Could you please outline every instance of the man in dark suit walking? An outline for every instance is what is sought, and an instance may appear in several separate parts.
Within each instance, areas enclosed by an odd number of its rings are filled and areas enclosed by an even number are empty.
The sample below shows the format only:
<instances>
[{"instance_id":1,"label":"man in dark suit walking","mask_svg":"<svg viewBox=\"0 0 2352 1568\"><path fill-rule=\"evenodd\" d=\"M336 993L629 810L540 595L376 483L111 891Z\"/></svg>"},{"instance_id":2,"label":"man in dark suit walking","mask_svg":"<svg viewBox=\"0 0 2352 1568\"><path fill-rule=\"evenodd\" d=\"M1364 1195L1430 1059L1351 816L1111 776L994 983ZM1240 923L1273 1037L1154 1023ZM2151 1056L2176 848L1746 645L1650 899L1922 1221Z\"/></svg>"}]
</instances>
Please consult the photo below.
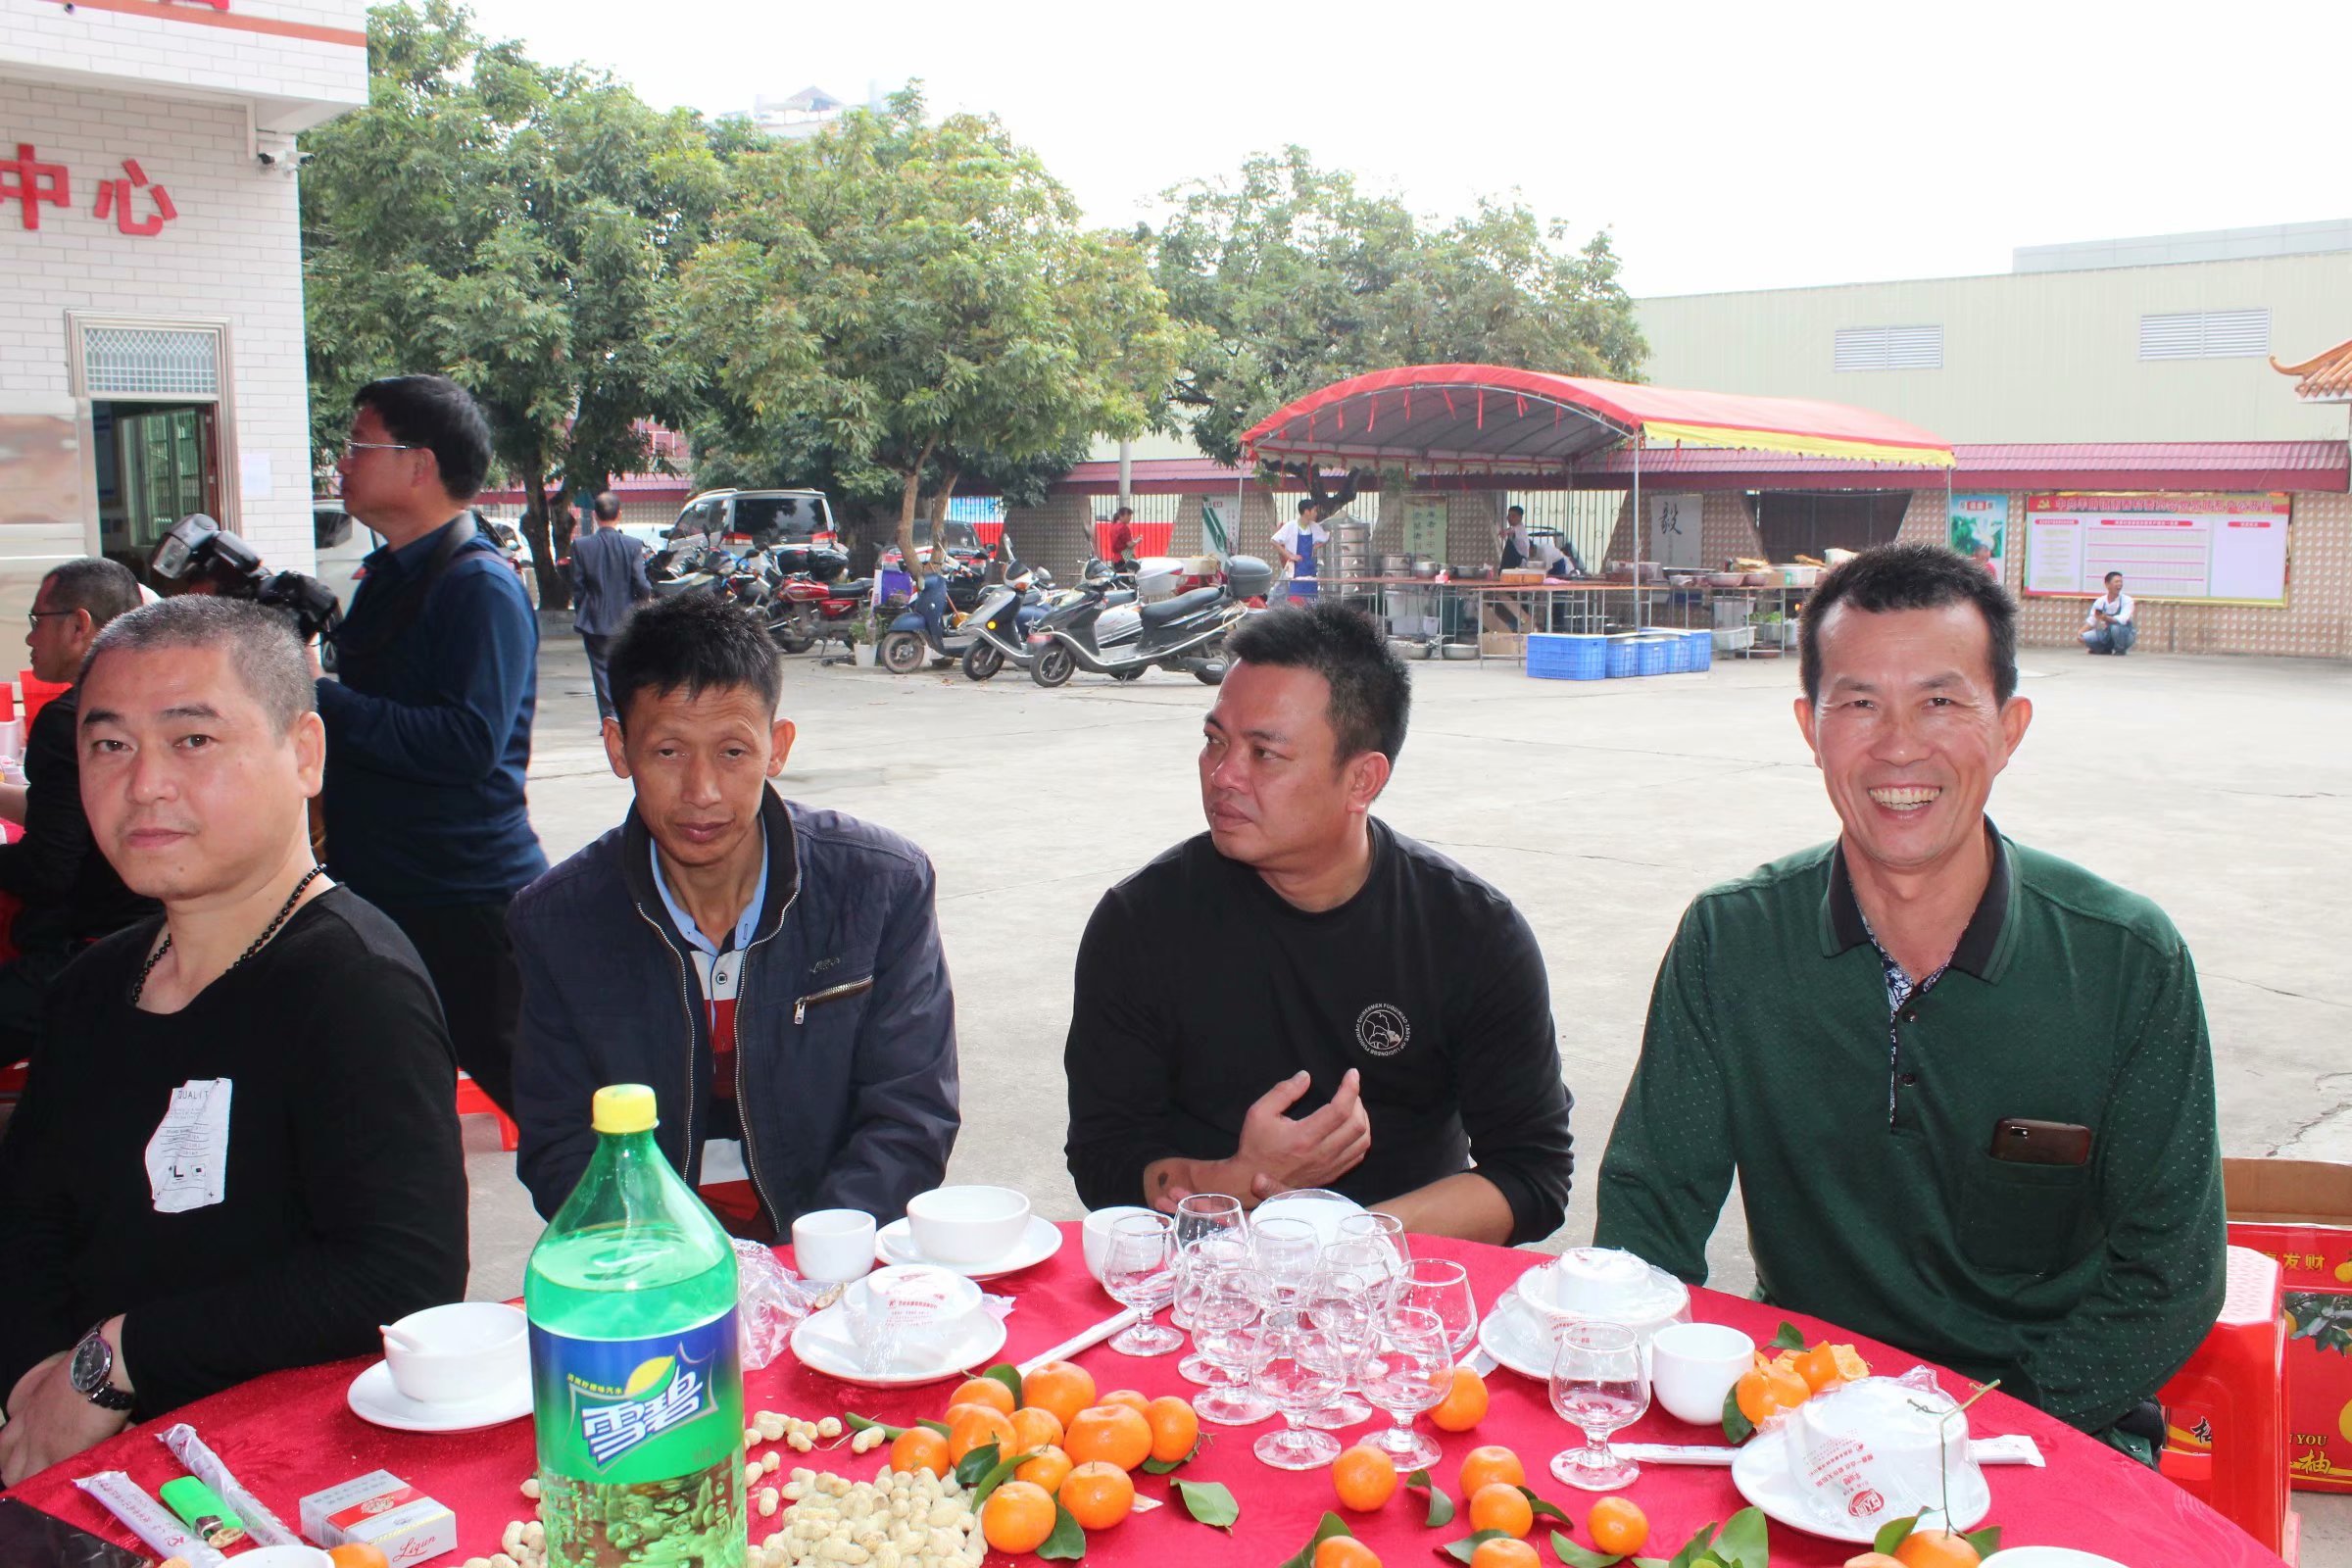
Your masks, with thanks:
<instances>
[{"instance_id":1,"label":"man in dark suit walking","mask_svg":"<svg viewBox=\"0 0 2352 1568\"><path fill-rule=\"evenodd\" d=\"M587 653L600 721L615 717L607 669L607 651L636 604L654 596L646 571L644 547L637 540L618 531L619 502L610 490L595 497L591 517L571 542L570 572L574 593L574 623Z\"/></svg>"}]
</instances>

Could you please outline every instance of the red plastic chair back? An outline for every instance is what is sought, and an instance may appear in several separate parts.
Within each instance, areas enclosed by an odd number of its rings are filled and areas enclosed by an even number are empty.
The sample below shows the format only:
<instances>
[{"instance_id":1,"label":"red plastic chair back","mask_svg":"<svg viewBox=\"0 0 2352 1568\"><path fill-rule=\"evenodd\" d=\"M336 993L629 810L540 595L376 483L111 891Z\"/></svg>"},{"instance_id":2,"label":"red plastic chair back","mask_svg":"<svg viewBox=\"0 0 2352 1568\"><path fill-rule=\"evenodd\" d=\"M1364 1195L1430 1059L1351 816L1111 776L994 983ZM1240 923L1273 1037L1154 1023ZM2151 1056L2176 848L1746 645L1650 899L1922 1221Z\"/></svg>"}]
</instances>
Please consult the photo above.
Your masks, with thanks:
<instances>
[{"instance_id":1,"label":"red plastic chair back","mask_svg":"<svg viewBox=\"0 0 2352 1568\"><path fill-rule=\"evenodd\" d=\"M2285 1556L2293 1544L2294 1522L2288 1508L2289 1430L2284 1374L2287 1328L2279 1306L2281 1277L2277 1261L2248 1248L2228 1249L2226 1299L2214 1327L2186 1364L2158 1394L2175 1436L2160 1457L2160 1470L2184 1490L2240 1526L2266 1548Z\"/></svg>"},{"instance_id":2,"label":"red plastic chair back","mask_svg":"<svg viewBox=\"0 0 2352 1568\"><path fill-rule=\"evenodd\" d=\"M502 1151L514 1152L518 1146L518 1131L515 1123L498 1108L496 1103L468 1075L462 1073L458 1076L455 1103L457 1115L486 1113L496 1118L500 1131Z\"/></svg>"}]
</instances>

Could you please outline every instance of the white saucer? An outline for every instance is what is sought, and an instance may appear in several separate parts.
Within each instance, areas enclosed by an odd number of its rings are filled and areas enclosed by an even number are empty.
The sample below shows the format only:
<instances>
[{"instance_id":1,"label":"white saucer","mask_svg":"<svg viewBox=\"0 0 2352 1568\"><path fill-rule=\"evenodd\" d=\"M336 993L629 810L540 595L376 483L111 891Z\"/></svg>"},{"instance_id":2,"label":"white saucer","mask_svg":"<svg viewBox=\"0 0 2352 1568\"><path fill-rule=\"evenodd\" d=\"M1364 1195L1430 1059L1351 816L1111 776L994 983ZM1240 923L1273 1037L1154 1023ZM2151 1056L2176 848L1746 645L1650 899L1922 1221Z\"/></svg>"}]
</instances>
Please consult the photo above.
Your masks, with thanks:
<instances>
[{"instance_id":1,"label":"white saucer","mask_svg":"<svg viewBox=\"0 0 2352 1568\"><path fill-rule=\"evenodd\" d=\"M1984 1558L1981 1568L2128 1568L2114 1559L2078 1549L2043 1545L2026 1545L2002 1549Z\"/></svg>"},{"instance_id":2,"label":"white saucer","mask_svg":"<svg viewBox=\"0 0 2352 1568\"><path fill-rule=\"evenodd\" d=\"M1032 1214L1019 1241L1007 1252L982 1264L962 1264L944 1262L924 1256L912 1240L909 1222L904 1217L877 1230L875 1249L878 1260L890 1265L926 1265L945 1269L974 1280L986 1280L1029 1268L1054 1256L1063 1245L1063 1233L1054 1222Z\"/></svg>"},{"instance_id":3,"label":"white saucer","mask_svg":"<svg viewBox=\"0 0 2352 1568\"><path fill-rule=\"evenodd\" d=\"M1885 1521L1867 1525L1823 1511L1817 1494L1799 1489L1788 1468L1787 1445L1772 1435L1760 1435L1739 1448L1732 1465L1733 1482L1744 1499L1761 1509L1771 1520L1829 1540L1870 1544ZM1976 1528L1991 1510L1990 1488L1980 1468L1966 1464L1954 1478L1951 1529L1963 1532Z\"/></svg>"},{"instance_id":4,"label":"white saucer","mask_svg":"<svg viewBox=\"0 0 2352 1568\"><path fill-rule=\"evenodd\" d=\"M527 1367L503 1389L462 1404L438 1404L410 1399L394 1387L387 1364L379 1360L361 1374L350 1386L346 1396L349 1408L363 1419L389 1429L425 1433L458 1433L485 1428L527 1416L532 1412L532 1389Z\"/></svg>"},{"instance_id":5,"label":"white saucer","mask_svg":"<svg viewBox=\"0 0 2352 1568\"><path fill-rule=\"evenodd\" d=\"M1548 1382L1552 1362L1551 1324L1538 1317L1534 1310L1521 1300L1515 1285L1504 1292L1479 1326L1478 1345L1497 1363L1533 1380Z\"/></svg>"},{"instance_id":6,"label":"white saucer","mask_svg":"<svg viewBox=\"0 0 2352 1568\"><path fill-rule=\"evenodd\" d=\"M1006 1331L1002 1321L985 1308L968 1312L947 1332L947 1342L937 1357L909 1365L903 1356L887 1370L872 1373L864 1369L850 1335L844 1304L836 1302L802 1322L793 1332L789 1345L796 1358L808 1369L855 1385L881 1388L916 1386L960 1377L970 1369L988 1364L1005 1345Z\"/></svg>"},{"instance_id":7,"label":"white saucer","mask_svg":"<svg viewBox=\"0 0 2352 1568\"><path fill-rule=\"evenodd\" d=\"M1312 1225L1326 1247L1337 1241L1340 1223L1349 1215L1365 1212L1362 1205L1336 1193L1311 1196L1277 1197L1260 1204L1251 1212L1251 1223L1277 1218L1299 1220Z\"/></svg>"}]
</instances>

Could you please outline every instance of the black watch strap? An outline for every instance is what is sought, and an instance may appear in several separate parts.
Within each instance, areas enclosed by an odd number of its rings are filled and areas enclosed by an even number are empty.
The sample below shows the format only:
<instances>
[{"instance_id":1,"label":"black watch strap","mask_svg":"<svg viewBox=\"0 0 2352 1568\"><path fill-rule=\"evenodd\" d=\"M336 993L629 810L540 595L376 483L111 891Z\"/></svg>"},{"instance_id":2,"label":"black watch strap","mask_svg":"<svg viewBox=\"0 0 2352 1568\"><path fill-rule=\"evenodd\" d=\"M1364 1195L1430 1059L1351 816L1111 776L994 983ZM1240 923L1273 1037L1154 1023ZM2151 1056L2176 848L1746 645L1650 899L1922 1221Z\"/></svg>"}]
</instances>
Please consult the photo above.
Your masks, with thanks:
<instances>
[{"instance_id":1,"label":"black watch strap","mask_svg":"<svg viewBox=\"0 0 2352 1568\"><path fill-rule=\"evenodd\" d=\"M105 1341L99 1325L92 1327L75 1347L69 1365L69 1378L72 1386L94 1405L113 1411L129 1411L136 1402L134 1395L114 1388L111 1378L115 1357L113 1348Z\"/></svg>"}]
</instances>

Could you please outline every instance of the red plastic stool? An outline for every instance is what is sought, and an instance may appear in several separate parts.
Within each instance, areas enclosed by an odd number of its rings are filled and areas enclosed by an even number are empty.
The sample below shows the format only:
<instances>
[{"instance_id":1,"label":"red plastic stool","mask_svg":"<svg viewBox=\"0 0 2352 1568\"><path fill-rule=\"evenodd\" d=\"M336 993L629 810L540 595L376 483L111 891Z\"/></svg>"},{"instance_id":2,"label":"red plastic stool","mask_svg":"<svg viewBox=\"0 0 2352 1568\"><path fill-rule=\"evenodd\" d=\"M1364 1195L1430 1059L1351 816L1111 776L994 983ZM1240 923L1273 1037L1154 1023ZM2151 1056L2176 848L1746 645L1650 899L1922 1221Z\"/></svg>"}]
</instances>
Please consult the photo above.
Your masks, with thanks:
<instances>
[{"instance_id":1,"label":"red plastic stool","mask_svg":"<svg viewBox=\"0 0 2352 1568\"><path fill-rule=\"evenodd\" d=\"M2288 1508L2288 1428L2284 1376L2287 1328L2279 1306L2281 1275L2275 1259L2248 1249L2231 1247L2227 1251L2226 1298L2213 1328L2182 1369L2158 1393L2170 1425L2183 1433L2160 1456L2160 1470L2183 1489L2242 1528L2266 1548L2292 1561L2296 1521ZM2204 1452L2180 1444L2206 1443Z\"/></svg>"},{"instance_id":2,"label":"red plastic stool","mask_svg":"<svg viewBox=\"0 0 2352 1568\"><path fill-rule=\"evenodd\" d=\"M483 1090L467 1075L461 1072L458 1077L455 1102L456 1113L461 1116L477 1113L488 1113L496 1119L499 1127L502 1151L514 1152L518 1146L518 1131L515 1123L504 1113Z\"/></svg>"}]
</instances>

